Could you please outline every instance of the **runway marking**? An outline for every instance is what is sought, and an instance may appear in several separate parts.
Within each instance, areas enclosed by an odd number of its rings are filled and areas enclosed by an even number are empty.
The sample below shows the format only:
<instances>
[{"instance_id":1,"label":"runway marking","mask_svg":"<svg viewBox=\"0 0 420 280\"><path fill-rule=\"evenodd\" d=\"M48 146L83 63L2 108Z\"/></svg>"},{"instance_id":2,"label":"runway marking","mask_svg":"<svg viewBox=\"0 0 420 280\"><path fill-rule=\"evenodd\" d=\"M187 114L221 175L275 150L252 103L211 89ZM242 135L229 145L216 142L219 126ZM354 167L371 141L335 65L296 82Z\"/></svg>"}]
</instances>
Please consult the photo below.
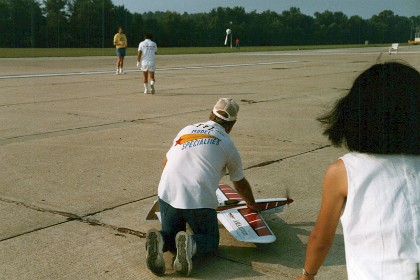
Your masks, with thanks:
<instances>
[{"instance_id":1,"label":"runway marking","mask_svg":"<svg viewBox=\"0 0 420 280\"><path fill-rule=\"evenodd\" d=\"M261 65L271 65L282 64L297 63L302 61L290 60L292 61L272 62L267 62L253 63L233 64L218 65L198 66L176 67L166 68L156 69L160 71L176 70L195 69L218 68L238 67L256 66Z\"/></svg>"},{"instance_id":2,"label":"runway marking","mask_svg":"<svg viewBox=\"0 0 420 280\"><path fill-rule=\"evenodd\" d=\"M244 67L265 65L288 64L302 62L300 61L293 60L289 61L266 62L254 63L231 64L215 65L197 66L175 67L161 68L157 68L156 71L170 71L179 70L202 69L219 68L240 67ZM115 70L109 70L107 71L97 71L79 72L57 73L35 74L6 75L0 76L0 79L29 78L53 77L62 76L68 76L87 75L91 75L106 74L115 73ZM126 70L125 73L132 72L141 72L141 69L136 69L132 70Z\"/></svg>"}]
</instances>

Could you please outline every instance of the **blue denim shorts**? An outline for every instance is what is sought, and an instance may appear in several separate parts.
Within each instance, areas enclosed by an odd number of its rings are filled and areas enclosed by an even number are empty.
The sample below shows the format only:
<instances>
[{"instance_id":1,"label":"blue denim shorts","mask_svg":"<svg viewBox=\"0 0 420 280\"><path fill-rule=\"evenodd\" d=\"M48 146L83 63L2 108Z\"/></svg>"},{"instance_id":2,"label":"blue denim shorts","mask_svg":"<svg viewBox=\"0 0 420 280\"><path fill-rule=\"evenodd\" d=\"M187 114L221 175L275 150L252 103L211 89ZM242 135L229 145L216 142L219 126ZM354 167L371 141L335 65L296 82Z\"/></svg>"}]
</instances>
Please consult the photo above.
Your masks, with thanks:
<instances>
[{"instance_id":1,"label":"blue denim shorts","mask_svg":"<svg viewBox=\"0 0 420 280\"><path fill-rule=\"evenodd\" d=\"M126 48L116 48L116 55L118 56L122 56L123 58L126 54Z\"/></svg>"}]
</instances>

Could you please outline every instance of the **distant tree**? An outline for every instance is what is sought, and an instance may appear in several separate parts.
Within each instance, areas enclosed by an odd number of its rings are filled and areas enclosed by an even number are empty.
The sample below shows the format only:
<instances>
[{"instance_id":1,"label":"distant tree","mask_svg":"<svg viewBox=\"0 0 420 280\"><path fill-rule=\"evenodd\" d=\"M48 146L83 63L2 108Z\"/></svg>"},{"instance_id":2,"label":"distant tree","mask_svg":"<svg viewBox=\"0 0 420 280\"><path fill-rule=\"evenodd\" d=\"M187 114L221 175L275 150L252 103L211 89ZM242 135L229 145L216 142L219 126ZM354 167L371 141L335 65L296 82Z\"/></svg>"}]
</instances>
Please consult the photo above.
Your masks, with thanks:
<instances>
[{"instance_id":1,"label":"distant tree","mask_svg":"<svg viewBox=\"0 0 420 280\"><path fill-rule=\"evenodd\" d=\"M248 45L258 45L265 46L276 45L280 43L281 22L280 15L277 13L269 10L262 12L258 17L257 24L253 29L254 33L247 36L255 36L255 39Z\"/></svg>"},{"instance_id":2,"label":"distant tree","mask_svg":"<svg viewBox=\"0 0 420 280\"><path fill-rule=\"evenodd\" d=\"M396 21L394 25L392 26L391 31L392 35L391 41L394 42L407 42L410 38L411 22L409 18L400 16L396 16Z\"/></svg>"},{"instance_id":3,"label":"distant tree","mask_svg":"<svg viewBox=\"0 0 420 280\"><path fill-rule=\"evenodd\" d=\"M43 11L46 18L45 37L46 35L46 46L51 47L56 47L65 46L69 38L65 38L68 34L68 19L67 8L68 0L43 0L43 4L44 6Z\"/></svg>"},{"instance_id":4,"label":"distant tree","mask_svg":"<svg viewBox=\"0 0 420 280\"><path fill-rule=\"evenodd\" d=\"M206 13L198 13L196 14L189 14L188 17L190 21L190 31L189 31L191 35L190 39L189 46L210 46L211 43L215 45L219 44L223 44L223 32L219 38L215 39L213 37L213 43L210 38L210 28L208 24L209 19L209 15Z\"/></svg>"},{"instance_id":5,"label":"distant tree","mask_svg":"<svg viewBox=\"0 0 420 280\"><path fill-rule=\"evenodd\" d=\"M410 22L410 40L414 40L416 31L417 32L420 32L420 15L415 17L413 16L409 18Z\"/></svg>"},{"instance_id":6,"label":"distant tree","mask_svg":"<svg viewBox=\"0 0 420 280\"><path fill-rule=\"evenodd\" d=\"M332 12L327 10L322 13L316 12L315 15L315 24L317 25L316 30L317 30L316 35L318 40L318 44L343 44L348 43L352 40L349 37L350 32L348 29L348 19L346 15L341 12Z\"/></svg>"},{"instance_id":7,"label":"distant tree","mask_svg":"<svg viewBox=\"0 0 420 280\"><path fill-rule=\"evenodd\" d=\"M71 46L78 47L108 47L112 46L113 35L117 32L118 25L125 27L130 25L131 15L123 6L114 6L111 0L69 0L69 22L71 27L72 41Z\"/></svg>"},{"instance_id":8,"label":"distant tree","mask_svg":"<svg viewBox=\"0 0 420 280\"><path fill-rule=\"evenodd\" d=\"M74 47L89 47L93 44L95 31L98 32L98 27L94 27L93 10L93 6L91 0L69 0L69 12L70 14L69 21L71 28L72 39L71 46Z\"/></svg>"},{"instance_id":9,"label":"distant tree","mask_svg":"<svg viewBox=\"0 0 420 280\"><path fill-rule=\"evenodd\" d=\"M369 22L372 25L374 34L375 42L378 43L389 43L397 40L396 37L400 37L398 33L402 31L395 31L395 27L399 19L395 16L393 12L389 10L385 10L377 15L372 16Z\"/></svg>"},{"instance_id":10,"label":"distant tree","mask_svg":"<svg viewBox=\"0 0 420 280\"><path fill-rule=\"evenodd\" d=\"M139 43L143 40L144 26L143 16L139 13L135 13L134 15L133 13L132 20L130 26L131 33L130 34L130 42L133 42L130 45L137 47Z\"/></svg>"},{"instance_id":11,"label":"distant tree","mask_svg":"<svg viewBox=\"0 0 420 280\"><path fill-rule=\"evenodd\" d=\"M146 32L151 33L152 33L153 39L160 47L167 45L162 45L162 27L160 23L159 22L158 17L155 13L149 12L143 14L143 23L144 21L143 29L141 32L141 37L140 41L142 41L144 36L143 36ZM157 14L161 14L161 11L160 13Z\"/></svg>"},{"instance_id":12,"label":"distant tree","mask_svg":"<svg viewBox=\"0 0 420 280\"><path fill-rule=\"evenodd\" d=\"M420 16L408 18L396 15L391 10L386 10L366 20L358 16L347 17L344 13L331 11L317 12L312 16L305 15L296 6L280 13L268 10L260 13L253 11L247 13L243 7L217 7L206 13L184 14L168 11L131 14L124 6L115 6L111 0L0 0L0 29L2 36L0 47L101 47L105 48L112 47L112 39L118 27L122 25L130 46L135 48L142 39L145 32L152 32L155 40L160 47L211 46L223 46L227 28L232 29L232 38L240 37L241 45L253 45L257 46L276 45L342 44L362 44L367 40L372 43L404 42L413 38L415 31L420 32Z\"/></svg>"},{"instance_id":13,"label":"distant tree","mask_svg":"<svg viewBox=\"0 0 420 280\"><path fill-rule=\"evenodd\" d=\"M283 38L281 43L280 41L279 44L288 45L306 45L310 44L314 41L315 25L313 18L309 16L302 14L299 8L295 7L292 7L287 11L282 12L280 19L282 23L279 28Z\"/></svg>"},{"instance_id":14,"label":"distant tree","mask_svg":"<svg viewBox=\"0 0 420 280\"><path fill-rule=\"evenodd\" d=\"M110 24L109 27L116 31L119 26L123 27L125 35L126 34L127 34L129 43L130 45L132 35L135 30L131 30L131 24L133 19L133 15L123 6L114 6L114 7L111 14L110 13L110 18L108 18ZM114 34L117 32L113 32Z\"/></svg>"},{"instance_id":15,"label":"distant tree","mask_svg":"<svg viewBox=\"0 0 420 280\"><path fill-rule=\"evenodd\" d=\"M367 21L362 18L359 16L354 16L350 17L347 23L348 29L349 30L348 35L349 40L348 43L353 44L361 44L367 41L369 41L368 25Z\"/></svg>"},{"instance_id":16,"label":"distant tree","mask_svg":"<svg viewBox=\"0 0 420 280\"><path fill-rule=\"evenodd\" d=\"M34 47L39 46L41 40L42 42L41 31L43 20L42 13L39 2L35 0L2 0L0 3L0 14L2 15L1 20L2 25L0 28L6 32L2 34L2 38L8 37L0 43L2 46L13 47Z\"/></svg>"},{"instance_id":17,"label":"distant tree","mask_svg":"<svg viewBox=\"0 0 420 280\"><path fill-rule=\"evenodd\" d=\"M247 45L251 46L260 45L265 41L266 45L267 44L266 37L268 37L266 30L263 30L264 27L262 27L263 23L263 18L262 14L264 13L268 13L271 11L266 11L261 14L257 13L255 10L250 13L249 13L247 17L248 19L248 26L246 26L246 31L243 31L241 35L241 44L242 46Z\"/></svg>"},{"instance_id":18,"label":"distant tree","mask_svg":"<svg viewBox=\"0 0 420 280\"><path fill-rule=\"evenodd\" d=\"M14 43L13 36L14 38L13 31L14 20L12 17L12 13L11 8L9 5L8 1L4 0L0 0L0 30L1 38L0 43L1 41L0 47L9 47L13 46L13 41Z\"/></svg>"},{"instance_id":19,"label":"distant tree","mask_svg":"<svg viewBox=\"0 0 420 280\"><path fill-rule=\"evenodd\" d=\"M166 46L171 47L185 46L189 36L189 27L184 23L187 21L183 21L183 17L179 13L167 11L168 12L160 12L158 17L156 17L158 24L161 28L160 41L159 43ZM173 28L175 26L178 28Z\"/></svg>"}]
</instances>

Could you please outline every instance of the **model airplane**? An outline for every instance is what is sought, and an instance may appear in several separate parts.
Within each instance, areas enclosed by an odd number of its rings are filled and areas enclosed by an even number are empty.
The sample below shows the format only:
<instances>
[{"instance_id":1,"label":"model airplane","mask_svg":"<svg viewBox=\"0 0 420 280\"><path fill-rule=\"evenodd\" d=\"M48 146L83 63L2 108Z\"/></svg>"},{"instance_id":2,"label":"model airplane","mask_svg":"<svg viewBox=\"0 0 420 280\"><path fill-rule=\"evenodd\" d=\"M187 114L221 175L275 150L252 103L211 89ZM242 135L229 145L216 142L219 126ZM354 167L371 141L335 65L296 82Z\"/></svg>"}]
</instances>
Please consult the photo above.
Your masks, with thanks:
<instances>
[{"instance_id":1,"label":"model airplane","mask_svg":"<svg viewBox=\"0 0 420 280\"><path fill-rule=\"evenodd\" d=\"M271 243L275 241L276 237L267 224L262 216L262 213L268 213L268 214L280 212L284 211L284 206L293 202L293 200L289 198L256 199L256 203L261 210L262 211L257 213L248 208L245 202L234 189L227 185L223 184L219 184L216 194L219 202L219 206L216 210L218 219L231 234L239 241L255 243ZM155 220L160 219L159 204L155 201L146 218L146 220Z\"/></svg>"}]
</instances>

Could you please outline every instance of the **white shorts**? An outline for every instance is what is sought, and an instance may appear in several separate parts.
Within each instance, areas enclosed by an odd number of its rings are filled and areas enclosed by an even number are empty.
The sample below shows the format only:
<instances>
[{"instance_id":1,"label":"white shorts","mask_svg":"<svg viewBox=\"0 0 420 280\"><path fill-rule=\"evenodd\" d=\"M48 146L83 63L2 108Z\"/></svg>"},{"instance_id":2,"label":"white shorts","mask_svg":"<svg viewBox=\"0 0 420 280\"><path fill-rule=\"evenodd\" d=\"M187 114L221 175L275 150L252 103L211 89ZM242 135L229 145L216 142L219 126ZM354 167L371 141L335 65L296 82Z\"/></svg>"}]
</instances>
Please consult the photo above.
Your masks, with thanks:
<instances>
[{"instance_id":1,"label":"white shorts","mask_svg":"<svg viewBox=\"0 0 420 280\"><path fill-rule=\"evenodd\" d=\"M148 61L142 60L141 63L141 71L148 72L155 72L156 68L155 62L153 61Z\"/></svg>"}]
</instances>

